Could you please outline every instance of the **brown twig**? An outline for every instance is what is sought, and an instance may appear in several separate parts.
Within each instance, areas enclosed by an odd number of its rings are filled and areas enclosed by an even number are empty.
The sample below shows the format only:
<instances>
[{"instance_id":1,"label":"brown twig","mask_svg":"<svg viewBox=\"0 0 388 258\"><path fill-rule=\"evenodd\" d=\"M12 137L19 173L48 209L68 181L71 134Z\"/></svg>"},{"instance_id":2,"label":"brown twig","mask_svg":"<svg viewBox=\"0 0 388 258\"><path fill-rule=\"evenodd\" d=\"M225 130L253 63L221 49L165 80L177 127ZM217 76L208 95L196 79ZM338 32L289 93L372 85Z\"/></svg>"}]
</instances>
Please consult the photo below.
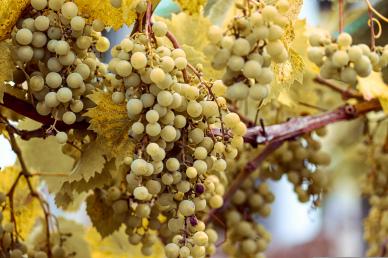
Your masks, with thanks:
<instances>
[{"instance_id":1,"label":"brown twig","mask_svg":"<svg viewBox=\"0 0 388 258\"><path fill-rule=\"evenodd\" d=\"M344 2L343 0L339 0L338 2L339 8L339 33L342 33L344 30Z\"/></svg>"},{"instance_id":2,"label":"brown twig","mask_svg":"<svg viewBox=\"0 0 388 258\"><path fill-rule=\"evenodd\" d=\"M314 80L318 83L320 84L328 87L336 92L340 93L343 99L356 98L354 99L362 100L364 99L362 95L356 90L352 89L353 88L344 89L341 87L332 82L325 79L319 76L317 76Z\"/></svg>"},{"instance_id":3,"label":"brown twig","mask_svg":"<svg viewBox=\"0 0 388 258\"><path fill-rule=\"evenodd\" d=\"M375 50L376 42L376 38L374 26L374 19L372 10L368 7L368 12L370 27L370 38L371 50L373 51Z\"/></svg>"}]
</instances>

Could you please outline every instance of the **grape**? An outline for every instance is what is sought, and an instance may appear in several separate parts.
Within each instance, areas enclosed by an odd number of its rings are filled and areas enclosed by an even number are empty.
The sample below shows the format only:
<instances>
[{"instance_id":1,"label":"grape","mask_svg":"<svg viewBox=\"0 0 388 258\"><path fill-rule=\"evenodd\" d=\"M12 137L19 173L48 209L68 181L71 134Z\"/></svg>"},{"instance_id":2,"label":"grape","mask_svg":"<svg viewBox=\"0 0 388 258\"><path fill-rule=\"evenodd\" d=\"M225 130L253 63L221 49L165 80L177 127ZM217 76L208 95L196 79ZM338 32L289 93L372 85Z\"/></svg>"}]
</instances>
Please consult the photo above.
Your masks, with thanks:
<instances>
[{"instance_id":1,"label":"grape","mask_svg":"<svg viewBox=\"0 0 388 258\"><path fill-rule=\"evenodd\" d=\"M239 56L233 56L235 55L231 56L227 64L229 69L230 68L233 71L241 71L243 68L245 63L243 58Z\"/></svg>"},{"instance_id":2,"label":"grape","mask_svg":"<svg viewBox=\"0 0 388 258\"><path fill-rule=\"evenodd\" d=\"M165 80L166 76L165 72L160 68L153 68L150 74L151 80L155 83L157 84L163 82Z\"/></svg>"},{"instance_id":3,"label":"grape","mask_svg":"<svg viewBox=\"0 0 388 258\"><path fill-rule=\"evenodd\" d=\"M66 256L66 252L64 248L60 246L56 245L55 245L52 250L52 254L54 258L65 258Z\"/></svg>"},{"instance_id":4,"label":"grape","mask_svg":"<svg viewBox=\"0 0 388 258\"><path fill-rule=\"evenodd\" d=\"M112 99L113 103L117 104L121 104L125 99L125 95L121 92L114 92L112 95Z\"/></svg>"},{"instance_id":5,"label":"grape","mask_svg":"<svg viewBox=\"0 0 388 258\"><path fill-rule=\"evenodd\" d=\"M51 110L51 108L46 105L45 102L38 102L36 106L36 109L39 114L43 116L46 116L50 114Z\"/></svg>"},{"instance_id":6,"label":"grape","mask_svg":"<svg viewBox=\"0 0 388 258\"><path fill-rule=\"evenodd\" d=\"M96 47L97 51L102 52L102 53L108 51L110 47L110 42L108 38L104 37L99 37L99 38L96 43Z\"/></svg>"},{"instance_id":7,"label":"grape","mask_svg":"<svg viewBox=\"0 0 388 258\"><path fill-rule=\"evenodd\" d=\"M343 33L345 32L341 33L338 37L337 42L340 47L347 47L351 46L352 42L352 36L347 33Z\"/></svg>"},{"instance_id":8,"label":"grape","mask_svg":"<svg viewBox=\"0 0 388 258\"><path fill-rule=\"evenodd\" d=\"M71 28L76 31L80 31L84 29L85 25L85 19L79 16L76 16L72 18L70 24L71 24Z\"/></svg>"},{"instance_id":9,"label":"grape","mask_svg":"<svg viewBox=\"0 0 388 258\"><path fill-rule=\"evenodd\" d=\"M177 48L175 49L171 52L171 55L174 60L175 59L179 58L180 57L185 58L187 57L185 51L183 49Z\"/></svg>"},{"instance_id":10,"label":"grape","mask_svg":"<svg viewBox=\"0 0 388 258\"><path fill-rule=\"evenodd\" d=\"M31 6L35 9L39 11L45 9L47 5L47 0L31 0Z\"/></svg>"},{"instance_id":11,"label":"grape","mask_svg":"<svg viewBox=\"0 0 388 258\"><path fill-rule=\"evenodd\" d=\"M179 57L175 59L175 65L177 69L182 70L186 68L188 63L186 58L184 57Z\"/></svg>"},{"instance_id":12,"label":"grape","mask_svg":"<svg viewBox=\"0 0 388 258\"><path fill-rule=\"evenodd\" d=\"M333 62L333 66L334 65L337 67L342 67L348 64L349 60L349 57L346 51L345 51L340 50L335 52L332 58Z\"/></svg>"},{"instance_id":13,"label":"grape","mask_svg":"<svg viewBox=\"0 0 388 258\"><path fill-rule=\"evenodd\" d=\"M266 47L267 50L269 54L273 57L280 55L284 49L284 45L283 44L280 40L276 40L276 41L269 42Z\"/></svg>"},{"instance_id":14,"label":"grape","mask_svg":"<svg viewBox=\"0 0 388 258\"><path fill-rule=\"evenodd\" d=\"M242 71L245 77L249 78L253 78L258 77L259 74L261 74L261 65L257 62L253 60L249 60L251 61L246 62L244 66Z\"/></svg>"},{"instance_id":15,"label":"grape","mask_svg":"<svg viewBox=\"0 0 388 258\"><path fill-rule=\"evenodd\" d=\"M29 29L23 28L24 29L20 29L16 34L16 39L17 43L18 43L22 45L27 45L31 43L32 41L33 35L31 31Z\"/></svg>"},{"instance_id":16,"label":"grape","mask_svg":"<svg viewBox=\"0 0 388 258\"><path fill-rule=\"evenodd\" d=\"M47 41L47 37L44 33L40 32L34 32L33 35L32 45L37 48L41 48L46 45Z\"/></svg>"},{"instance_id":17,"label":"grape","mask_svg":"<svg viewBox=\"0 0 388 258\"><path fill-rule=\"evenodd\" d=\"M208 244L209 240L208 236L205 232L201 231L196 232L193 236L193 240L195 245L204 246L206 246Z\"/></svg>"},{"instance_id":18,"label":"grape","mask_svg":"<svg viewBox=\"0 0 388 258\"><path fill-rule=\"evenodd\" d=\"M251 48L249 43L246 39L240 38L234 42L233 49L233 54L237 55L238 56L245 56L249 54Z\"/></svg>"},{"instance_id":19,"label":"grape","mask_svg":"<svg viewBox=\"0 0 388 258\"><path fill-rule=\"evenodd\" d=\"M143 109L143 106L142 101L141 101L137 99L130 99L127 103L127 111L130 116L132 116L137 115L141 113Z\"/></svg>"},{"instance_id":20,"label":"grape","mask_svg":"<svg viewBox=\"0 0 388 258\"><path fill-rule=\"evenodd\" d=\"M249 91L249 97L250 97L255 100L261 100L267 97L268 95L268 88L264 86L259 84L256 84L250 88Z\"/></svg>"},{"instance_id":21,"label":"grape","mask_svg":"<svg viewBox=\"0 0 388 258\"><path fill-rule=\"evenodd\" d=\"M163 22L155 22L152 26L152 30L154 33L156 37L164 37L167 33L168 29L166 24Z\"/></svg>"},{"instance_id":22,"label":"grape","mask_svg":"<svg viewBox=\"0 0 388 258\"><path fill-rule=\"evenodd\" d=\"M61 28L55 27L50 27L47 31L47 35L50 39L54 39L58 40L61 39L62 33L60 29Z\"/></svg>"},{"instance_id":23,"label":"grape","mask_svg":"<svg viewBox=\"0 0 388 258\"><path fill-rule=\"evenodd\" d=\"M50 108L54 108L58 106L61 103L57 100L57 96L55 92L48 92L50 93L46 94L45 99L45 105Z\"/></svg>"},{"instance_id":24,"label":"grape","mask_svg":"<svg viewBox=\"0 0 388 258\"><path fill-rule=\"evenodd\" d=\"M77 38L76 43L77 47L83 50L86 49L87 49L91 46L92 42L92 39L90 37L86 36L81 36Z\"/></svg>"},{"instance_id":25,"label":"grape","mask_svg":"<svg viewBox=\"0 0 388 258\"><path fill-rule=\"evenodd\" d=\"M146 129L146 133L150 136L154 137L159 135L161 131L161 127L159 123L155 123L151 124L147 124Z\"/></svg>"},{"instance_id":26,"label":"grape","mask_svg":"<svg viewBox=\"0 0 388 258\"><path fill-rule=\"evenodd\" d=\"M128 77L132 72L132 68L131 64L127 61L123 60L119 61L118 61L115 67L115 72L116 70L117 74L123 77Z\"/></svg>"},{"instance_id":27,"label":"grape","mask_svg":"<svg viewBox=\"0 0 388 258\"><path fill-rule=\"evenodd\" d=\"M355 69L359 76L363 77L367 77L371 72L372 69L370 60L365 56L362 56L355 64Z\"/></svg>"},{"instance_id":28,"label":"grape","mask_svg":"<svg viewBox=\"0 0 388 258\"><path fill-rule=\"evenodd\" d=\"M70 125L75 123L76 121L76 117L75 113L71 112L72 111L68 111L63 114L62 119L64 123Z\"/></svg>"},{"instance_id":29,"label":"grape","mask_svg":"<svg viewBox=\"0 0 388 258\"><path fill-rule=\"evenodd\" d=\"M68 138L67 134L64 132L58 132L56 135L56 139L59 144L65 144L67 142Z\"/></svg>"},{"instance_id":30,"label":"grape","mask_svg":"<svg viewBox=\"0 0 388 258\"><path fill-rule=\"evenodd\" d=\"M273 81L274 77L274 75L272 71L272 69L266 67L266 68L261 69L261 72L256 74L256 80L259 84L266 85L264 84L269 84Z\"/></svg>"},{"instance_id":31,"label":"grape","mask_svg":"<svg viewBox=\"0 0 388 258\"><path fill-rule=\"evenodd\" d=\"M229 87L227 91L227 97L232 100L243 100L247 98L249 93L249 88L246 84L242 82L238 82Z\"/></svg>"},{"instance_id":32,"label":"grape","mask_svg":"<svg viewBox=\"0 0 388 258\"><path fill-rule=\"evenodd\" d=\"M146 187L142 186L141 186L134 188L134 193L133 193L135 198L138 200L139 200L143 201L148 199L149 197L149 193Z\"/></svg>"},{"instance_id":33,"label":"grape","mask_svg":"<svg viewBox=\"0 0 388 258\"><path fill-rule=\"evenodd\" d=\"M44 31L48 30L50 23L50 21L48 17L44 16L37 16L39 17L35 18L34 25L36 29L40 31Z\"/></svg>"},{"instance_id":34,"label":"grape","mask_svg":"<svg viewBox=\"0 0 388 258\"><path fill-rule=\"evenodd\" d=\"M53 72L51 72L47 74L45 79L46 83L49 87L54 89L60 87L62 84L62 78L59 73Z\"/></svg>"},{"instance_id":35,"label":"grape","mask_svg":"<svg viewBox=\"0 0 388 258\"><path fill-rule=\"evenodd\" d=\"M162 129L160 134L162 138L163 139L167 142L171 142L174 141L177 135L175 128L171 126L167 125Z\"/></svg>"},{"instance_id":36,"label":"grape","mask_svg":"<svg viewBox=\"0 0 388 258\"><path fill-rule=\"evenodd\" d=\"M74 53L75 52L69 51L67 55L65 55L59 56L59 61L62 65L69 66L71 65L75 62L76 58L76 57Z\"/></svg>"},{"instance_id":37,"label":"grape","mask_svg":"<svg viewBox=\"0 0 388 258\"><path fill-rule=\"evenodd\" d=\"M81 75L79 73L73 72L75 73L71 73L67 76L66 81L67 85L71 88L75 89L76 88L80 88L83 83L83 79Z\"/></svg>"},{"instance_id":38,"label":"grape","mask_svg":"<svg viewBox=\"0 0 388 258\"><path fill-rule=\"evenodd\" d=\"M64 2L64 0L49 0L48 4L49 8L55 11L57 11L61 10L61 8Z\"/></svg>"},{"instance_id":39,"label":"grape","mask_svg":"<svg viewBox=\"0 0 388 258\"><path fill-rule=\"evenodd\" d=\"M214 25L210 27L208 31L208 37L211 42L211 43L215 44L221 41L223 35L222 30L222 29L217 26Z\"/></svg>"},{"instance_id":40,"label":"grape","mask_svg":"<svg viewBox=\"0 0 388 258\"><path fill-rule=\"evenodd\" d=\"M156 123L159 119L159 113L157 111L153 110L149 110L146 114L146 120L150 123Z\"/></svg>"},{"instance_id":41,"label":"grape","mask_svg":"<svg viewBox=\"0 0 388 258\"><path fill-rule=\"evenodd\" d=\"M70 105L71 112L72 110L74 113L78 113L82 111L84 107L84 105L82 101L80 100L74 100Z\"/></svg>"},{"instance_id":42,"label":"grape","mask_svg":"<svg viewBox=\"0 0 388 258\"><path fill-rule=\"evenodd\" d=\"M276 25L272 25L269 27L268 38L271 41L280 40L283 35L283 30L280 26ZM261 37L260 39L262 39Z\"/></svg>"},{"instance_id":43,"label":"grape","mask_svg":"<svg viewBox=\"0 0 388 258\"><path fill-rule=\"evenodd\" d=\"M116 8L120 8L122 4L122 0L110 0L111 5Z\"/></svg>"},{"instance_id":44,"label":"grape","mask_svg":"<svg viewBox=\"0 0 388 258\"><path fill-rule=\"evenodd\" d=\"M168 91L160 91L157 96L157 100L160 105L164 107L167 107L172 104L173 100L173 98L172 94Z\"/></svg>"},{"instance_id":45,"label":"grape","mask_svg":"<svg viewBox=\"0 0 388 258\"><path fill-rule=\"evenodd\" d=\"M174 243L170 243L165 246L165 253L167 257L168 258L175 258L179 257L179 253L180 249L178 245Z\"/></svg>"},{"instance_id":46,"label":"grape","mask_svg":"<svg viewBox=\"0 0 388 258\"><path fill-rule=\"evenodd\" d=\"M147 64L147 58L144 53L140 52L135 52L131 57L131 63L134 68L138 70L145 68Z\"/></svg>"},{"instance_id":47,"label":"grape","mask_svg":"<svg viewBox=\"0 0 388 258\"><path fill-rule=\"evenodd\" d=\"M187 217L193 215L195 211L195 205L192 201L188 200L184 200L179 203L179 211L182 215Z\"/></svg>"},{"instance_id":48,"label":"grape","mask_svg":"<svg viewBox=\"0 0 388 258\"><path fill-rule=\"evenodd\" d=\"M198 102L194 101L190 101L187 106L187 111L188 115L189 115L194 118L195 117L199 117L202 113L202 107Z\"/></svg>"},{"instance_id":49,"label":"grape","mask_svg":"<svg viewBox=\"0 0 388 258\"><path fill-rule=\"evenodd\" d=\"M41 91L44 87L44 80L41 75L37 75L32 77L31 77L29 81L29 88L33 91L37 91L35 92Z\"/></svg>"},{"instance_id":50,"label":"grape","mask_svg":"<svg viewBox=\"0 0 388 258\"><path fill-rule=\"evenodd\" d=\"M352 68L351 67L347 67L341 71L341 80L346 83L354 85L357 81L357 75L356 71Z\"/></svg>"},{"instance_id":51,"label":"grape","mask_svg":"<svg viewBox=\"0 0 388 258\"><path fill-rule=\"evenodd\" d=\"M64 55L63 56L68 54L70 50L70 46L69 45L66 41L62 40L59 41L58 40L55 46L55 50L56 54L60 55Z\"/></svg>"},{"instance_id":52,"label":"grape","mask_svg":"<svg viewBox=\"0 0 388 258\"><path fill-rule=\"evenodd\" d=\"M71 2L67 2L63 4L61 8L61 12L65 18L70 19L76 16L77 16L78 12L78 7L75 3Z\"/></svg>"},{"instance_id":53,"label":"grape","mask_svg":"<svg viewBox=\"0 0 388 258\"><path fill-rule=\"evenodd\" d=\"M69 88L65 87L61 88L57 91L57 98L59 102L65 103L69 102L72 98L72 92Z\"/></svg>"}]
</instances>

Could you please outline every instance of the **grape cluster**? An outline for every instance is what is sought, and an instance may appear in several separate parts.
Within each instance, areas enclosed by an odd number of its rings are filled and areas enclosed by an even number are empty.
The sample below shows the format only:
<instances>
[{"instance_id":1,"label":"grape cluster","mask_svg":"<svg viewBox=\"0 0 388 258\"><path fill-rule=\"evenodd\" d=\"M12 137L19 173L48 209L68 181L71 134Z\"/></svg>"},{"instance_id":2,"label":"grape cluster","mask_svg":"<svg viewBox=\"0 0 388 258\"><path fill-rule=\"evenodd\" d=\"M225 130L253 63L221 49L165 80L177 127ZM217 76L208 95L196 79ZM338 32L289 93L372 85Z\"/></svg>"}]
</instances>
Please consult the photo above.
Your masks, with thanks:
<instances>
[{"instance_id":1,"label":"grape cluster","mask_svg":"<svg viewBox=\"0 0 388 258\"><path fill-rule=\"evenodd\" d=\"M259 172L255 171L249 178L245 180L240 189L236 191L231 201L231 204L224 216L226 220L227 232L227 241L224 245L223 248L230 257L237 257L242 254L248 258L264 257L264 252L267 248L271 239L270 233L266 231L264 227L257 222L257 217L268 217L271 212L270 204L276 199L270 190L268 184L258 180Z\"/></svg>"},{"instance_id":2,"label":"grape cluster","mask_svg":"<svg viewBox=\"0 0 388 258\"><path fill-rule=\"evenodd\" d=\"M152 32L157 40L144 33L136 33L123 41L112 49L112 59L107 66L110 72L106 77L110 83L112 92L112 102L117 104L126 103L128 115L132 123L128 134L137 144L134 157L128 157L123 161L129 168L124 185L115 185L103 191L102 195L112 207L115 216L126 224L130 242L134 244L143 243L142 250L144 254L150 254L152 245L158 238L147 229L157 230L162 238L166 241L165 252L167 258L186 257L202 257L215 252L216 233L210 229L206 229L203 219L209 210L219 208L223 205L224 179L228 159L234 159L243 144L243 136L247 129L237 114L227 112L225 99L217 94L226 90L222 81L208 82L189 74L188 63L185 52L181 49L170 49L159 40L167 34L167 25L161 22L155 22L152 26ZM233 132L233 137L226 137L225 133L227 129ZM147 220L147 228L143 225Z\"/></svg>"},{"instance_id":3,"label":"grape cluster","mask_svg":"<svg viewBox=\"0 0 388 258\"><path fill-rule=\"evenodd\" d=\"M382 250L388 248L387 238L388 222L388 200L387 196L388 190L388 169L386 165L388 161L388 156L386 147L377 145L373 150L374 164L369 173L363 174L361 178L363 195L369 199L370 208L368 216L364 221L364 237L368 244L367 256L379 256L383 253ZM368 155L368 150L366 145L362 151L364 156Z\"/></svg>"},{"instance_id":4,"label":"grape cluster","mask_svg":"<svg viewBox=\"0 0 388 258\"><path fill-rule=\"evenodd\" d=\"M341 33L336 40L332 40L330 36L319 33L314 33L310 35L309 40L311 46L308 50L308 58L320 68L320 74L323 78L330 79L335 79L354 86L357 82L357 76L366 77L370 75L372 71L379 71L388 65L388 47L383 48L379 47L374 51L371 51L370 47L364 44L352 45L352 37L347 33Z\"/></svg>"},{"instance_id":5,"label":"grape cluster","mask_svg":"<svg viewBox=\"0 0 388 258\"><path fill-rule=\"evenodd\" d=\"M321 195L327 191L328 181L327 174L321 169L330 164L331 159L328 153L321 150L321 145L318 136L324 136L326 132L325 128L319 130L314 134L308 134L292 142L286 142L265 162L263 164L261 171L260 177L265 179L269 178L273 180L279 180L284 175L286 175L289 182L293 184L295 193L296 193L300 202L307 202L312 199L316 205L319 205Z\"/></svg>"},{"instance_id":6,"label":"grape cluster","mask_svg":"<svg viewBox=\"0 0 388 258\"><path fill-rule=\"evenodd\" d=\"M223 82L228 85L227 98L233 101L244 100L248 97L254 100L261 101L269 95L270 85L274 78L274 74L271 67L272 63L284 63L288 58L288 52L282 40L284 33L284 28L288 24L288 20L283 14L288 10L288 1L281 0L276 6L268 5L261 8L253 7L249 15L244 15L240 17L236 17L225 34L220 27L212 26L207 34L211 44L205 48L205 53L213 57L212 65L216 69L226 69L223 78Z\"/></svg>"},{"instance_id":7,"label":"grape cluster","mask_svg":"<svg viewBox=\"0 0 388 258\"><path fill-rule=\"evenodd\" d=\"M81 119L81 114L88 106L86 96L101 84L98 78L106 73L106 67L97 58L95 52L104 52L108 50L110 45L109 40L101 35L101 31L105 28L103 23L99 20L94 20L92 24L79 15L78 8L75 3L62 0L31 0L31 10L28 14L19 20L12 33L14 60L18 69L14 76L17 83L27 82L28 91L30 95L38 113L45 116L50 114L56 119L70 125ZM59 132L56 137L60 143L65 143L68 135L64 132Z\"/></svg>"}]
</instances>

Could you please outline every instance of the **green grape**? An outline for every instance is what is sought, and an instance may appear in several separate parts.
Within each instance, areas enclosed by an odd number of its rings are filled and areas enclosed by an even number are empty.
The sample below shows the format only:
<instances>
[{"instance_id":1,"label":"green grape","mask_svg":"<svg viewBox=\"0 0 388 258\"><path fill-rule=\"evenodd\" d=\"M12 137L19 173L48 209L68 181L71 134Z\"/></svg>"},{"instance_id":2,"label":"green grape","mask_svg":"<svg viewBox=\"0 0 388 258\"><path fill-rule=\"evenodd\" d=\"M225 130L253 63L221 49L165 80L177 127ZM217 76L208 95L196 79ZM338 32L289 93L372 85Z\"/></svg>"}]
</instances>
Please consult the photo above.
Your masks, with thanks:
<instances>
[{"instance_id":1,"label":"green grape","mask_svg":"<svg viewBox=\"0 0 388 258\"><path fill-rule=\"evenodd\" d=\"M45 9L47 5L47 0L31 0L31 6L35 9L39 11Z\"/></svg>"},{"instance_id":2,"label":"green grape","mask_svg":"<svg viewBox=\"0 0 388 258\"><path fill-rule=\"evenodd\" d=\"M37 48L41 48L46 45L47 41L47 37L44 33L40 32L34 32L33 34L33 38L31 43L32 45L33 46Z\"/></svg>"},{"instance_id":3,"label":"green grape","mask_svg":"<svg viewBox=\"0 0 388 258\"><path fill-rule=\"evenodd\" d=\"M149 193L146 187L142 186L140 186L135 188L133 194L136 199L142 201L144 201L148 199L150 194Z\"/></svg>"},{"instance_id":4,"label":"green grape","mask_svg":"<svg viewBox=\"0 0 388 258\"><path fill-rule=\"evenodd\" d=\"M31 77L29 81L29 88L33 91L37 91L35 92L41 91L44 87L44 80L42 76L38 75Z\"/></svg>"},{"instance_id":5,"label":"green grape","mask_svg":"<svg viewBox=\"0 0 388 258\"><path fill-rule=\"evenodd\" d=\"M56 54L64 56L68 54L70 50L70 46L69 43L63 40L60 40L59 42L58 40L55 46L55 50Z\"/></svg>"},{"instance_id":6,"label":"green grape","mask_svg":"<svg viewBox=\"0 0 388 258\"><path fill-rule=\"evenodd\" d=\"M71 2L67 2L63 4L61 8L61 12L65 18L70 19L76 16L77 16L78 12L78 7L75 3Z\"/></svg>"},{"instance_id":7,"label":"green grape","mask_svg":"<svg viewBox=\"0 0 388 258\"><path fill-rule=\"evenodd\" d=\"M46 94L45 99L45 105L50 108L54 108L58 106L60 103L57 98L57 96L55 92L48 92L50 93Z\"/></svg>"},{"instance_id":8,"label":"green grape","mask_svg":"<svg viewBox=\"0 0 388 258\"><path fill-rule=\"evenodd\" d=\"M37 16L39 17L35 18L34 25L37 30L42 31L47 31L49 27L50 23L50 21L48 17L44 16Z\"/></svg>"},{"instance_id":9,"label":"green grape","mask_svg":"<svg viewBox=\"0 0 388 258\"><path fill-rule=\"evenodd\" d=\"M82 111L84 108L84 102L83 104L82 100L75 100L71 102L70 107L71 111L75 112L73 113L78 113Z\"/></svg>"},{"instance_id":10,"label":"green grape","mask_svg":"<svg viewBox=\"0 0 388 258\"><path fill-rule=\"evenodd\" d=\"M156 37L164 37L167 33L168 29L166 24L163 22L155 22L152 26L152 30L154 33Z\"/></svg>"},{"instance_id":11,"label":"green grape","mask_svg":"<svg viewBox=\"0 0 388 258\"><path fill-rule=\"evenodd\" d=\"M99 37L97 41L95 46L96 46L97 51L101 52L102 53L108 51L110 47L110 43L109 39L108 39L105 37Z\"/></svg>"},{"instance_id":12,"label":"green grape","mask_svg":"<svg viewBox=\"0 0 388 258\"><path fill-rule=\"evenodd\" d=\"M339 67L343 67L348 64L349 60L349 56L346 51L345 51L340 50L335 52L332 58L333 64L334 66Z\"/></svg>"},{"instance_id":13,"label":"green grape","mask_svg":"<svg viewBox=\"0 0 388 258\"><path fill-rule=\"evenodd\" d=\"M50 88L55 89L61 86L62 84L62 78L60 74L55 72L51 72L47 74L45 80L46 83Z\"/></svg>"},{"instance_id":14,"label":"green grape","mask_svg":"<svg viewBox=\"0 0 388 258\"><path fill-rule=\"evenodd\" d=\"M70 125L75 123L76 122L76 118L77 118L74 112L70 111L68 111L64 113L62 117L62 121L66 124Z\"/></svg>"},{"instance_id":15,"label":"green grape","mask_svg":"<svg viewBox=\"0 0 388 258\"><path fill-rule=\"evenodd\" d=\"M61 10L61 8L63 4L66 1L62 0L49 0L48 4L49 8L55 11L57 11Z\"/></svg>"},{"instance_id":16,"label":"green grape","mask_svg":"<svg viewBox=\"0 0 388 258\"><path fill-rule=\"evenodd\" d=\"M59 144L63 144L67 143L68 137L68 135L64 132L58 132L56 135L56 139Z\"/></svg>"},{"instance_id":17,"label":"green grape","mask_svg":"<svg viewBox=\"0 0 388 258\"><path fill-rule=\"evenodd\" d=\"M145 54L141 52L135 52L131 57L131 63L134 68L138 70L145 68L147 64L147 58Z\"/></svg>"},{"instance_id":18,"label":"green grape","mask_svg":"<svg viewBox=\"0 0 388 258\"><path fill-rule=\"evenodd\" d=\"M17 49L17 57L20 61L24 62L28 62L31 61L34 53L32 48L29 46L21 46L21 47Z\"/></svg>"},{"instance_id":19,"label":"green grape","mask_svg":"<svg viewBox=\"0 0 388 258\"><path fill-rule=\"evenodd\" d=\"M261 65L257 62L253 60L250 60L246 62L242 70L244 76L248 78L255 78L259 76L260 73L261 75Z\"/></svg>"},{"instance_id":20,"label":"green grape","mask_svg":"<svg viewBox=\"0 0 388 258\"><path fill-rule=\"evenodd\" d=\"M92 26L93 30L95 30L97 32L102 32L105 28L105 24L100 19L97 19L93 20Z\"/></svg>"},{"instance_id":21,"label":"green grape","mask_svg":"<svg viewBox=\"0 0 388 258\"><path fill-rule=\"evenodd\" d=\"M251 47L249 43L246 39L240 38L234 42L233 49L233 54L237 55L238 56L245 56L249 54Z\"/></svg>"},{"instance_id":22,"label":"green grape","mask_svg":"<svg viewBox=\"0 0 388 258\"><path fill-rule=\"evenodd\" d=\"M73 96L72 97L72 92L69 88L65 87L61 88L57 91L57 97L58 101L62 103L66 103L71 101Z\"/></svg>"},{"instance_id":23,"label":"green grape","mask_svg":"<svg viewBox=\"0 0 388 258\"><path fill-rule=\"evenodd\" d=\"M243 58L240 56L233 56L235 55L231 56L227 63L228 67L229 68L233 71L235 71L237 72L242 70L244 66L245 63L244 58Z\"/></svg>"},{"instance_id":24,"label":"green grape","mask_svg":"<svg viewBox=\"0 0 388 258\"><path fill-rule=\"evenodd\" d=\"M342 33L338 36L337 42L340 47L348 47L352 45L352 39L351 35L350 35L347 33L344 32Z\"/></svg>"},{"instance_id":25,"label":"green grape","mask_svg":"<svg viewBox=\"0 0 388 258\"><path fill-rule=\"evenodd\" d=\"M80 31L84 29L86 23L84 18L80 17L81 16L76 16L72 18L70 24L71 24L71 28L76 31Z\"/></svg>"},{"instance_id":26,"label":"green grape","mask_svg":"<svg viewBox=\"0 0 388 258\"><path fill-rule=\"evenodd\" d=\"M110 0L111 5L116 8L120 8L122 4L122 0Z\"/></svg>"}]
</instances>

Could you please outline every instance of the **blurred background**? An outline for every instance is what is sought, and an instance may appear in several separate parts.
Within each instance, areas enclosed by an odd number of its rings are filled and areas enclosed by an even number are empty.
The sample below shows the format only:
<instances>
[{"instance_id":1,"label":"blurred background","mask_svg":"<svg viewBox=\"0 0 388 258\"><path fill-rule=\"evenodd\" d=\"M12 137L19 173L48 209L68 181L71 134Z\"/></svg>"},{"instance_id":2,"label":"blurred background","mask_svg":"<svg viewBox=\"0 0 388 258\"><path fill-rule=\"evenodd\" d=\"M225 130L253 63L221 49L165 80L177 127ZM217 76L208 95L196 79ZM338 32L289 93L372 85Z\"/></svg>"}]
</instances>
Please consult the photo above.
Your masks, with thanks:
<instances>
[{"instance_id":1,"label":"blurred background","mask_svg":"<svg viewBox=\"0 0 388 258\"><path fill-rule=\"evenodd\" d=\"M334 154L333 161L328 173L335 173L335 182L330 193L322 204L322 208L313 208L311 203L303 204L299 203L290 183L285 178L271 185L276 197L270 218L261 221L272 234L273 238L272 244L267 256L271 258L285 257L290 258L306 258L324 256L360 257L364 252L364 243L362 237L362 218L366 215L368 207L360 196L357 179L359 171L355 171L355 166L347 163L352 162L347 155L343 155L345 147L350 146L352 141L344 142L339 140L338 132L351 130L351 128L359 128L361 121L330 126L328 136L324 138L324 144L329 152ZM300 17L307 20L308 25L327 29L336 35L338 27L338 1L318 0L305 0ZM346 0L345 30L353 35L353 39L358 43L369 43L370 33L367 23L368 18L366 3L362 0ZM11 165L15 162L16 157L7 141L0 135L0 167ZM163 0L157 10L157 15L168 17L173 13L179 11L179 7L169 0ZM62 215L86 224L90 223L83 209L77 213L65 213L53 207L58 215ZM388 16L388 5L386 0L370 1L375 8L383 14ZM117 35L124 37L131 28L125 28L111 40L111 46L121 41ZM388 38L383 36L377 40L377 44L387 44ZM383 23L383 31L388 25ZM220 253L218 257L225 257ZM334 155L341 152L341 155Z\"/></svg>"}]
</instances>

